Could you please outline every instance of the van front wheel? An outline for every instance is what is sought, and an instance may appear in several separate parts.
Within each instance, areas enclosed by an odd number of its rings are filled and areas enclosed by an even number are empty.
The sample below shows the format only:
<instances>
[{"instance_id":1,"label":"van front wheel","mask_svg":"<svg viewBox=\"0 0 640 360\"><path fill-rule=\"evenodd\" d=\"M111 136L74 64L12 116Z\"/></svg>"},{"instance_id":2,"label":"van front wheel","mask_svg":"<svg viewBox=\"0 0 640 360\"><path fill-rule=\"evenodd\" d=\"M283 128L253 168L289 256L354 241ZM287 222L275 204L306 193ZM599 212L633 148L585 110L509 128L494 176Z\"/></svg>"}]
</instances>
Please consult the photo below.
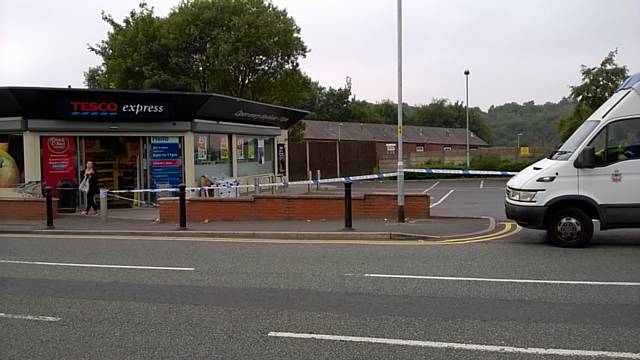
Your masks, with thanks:
<instances>
[{"instance_id":1,"label":"van front wheel","mask_svg":"<svg viewBox=\"0 0 640 360\"><path fill-rule=\"evenodd\" d=\"M557 246L566 247L571 247L575 248L587 245L593 234L593 221L585 212L577 208L561 208L553 213L548 219L547 232L550 242Z\"/></svg>"}]
</instances>

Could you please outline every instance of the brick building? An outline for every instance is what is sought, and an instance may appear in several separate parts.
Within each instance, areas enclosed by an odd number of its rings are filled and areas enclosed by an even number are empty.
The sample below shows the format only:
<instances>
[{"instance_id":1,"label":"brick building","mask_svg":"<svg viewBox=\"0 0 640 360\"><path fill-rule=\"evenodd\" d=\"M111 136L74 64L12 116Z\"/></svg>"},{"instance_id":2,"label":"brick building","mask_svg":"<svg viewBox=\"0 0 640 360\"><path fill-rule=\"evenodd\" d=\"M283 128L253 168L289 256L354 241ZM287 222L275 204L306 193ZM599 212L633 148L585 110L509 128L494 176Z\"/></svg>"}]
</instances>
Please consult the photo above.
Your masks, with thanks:
<instances>
[{"instance_id":1,"label":"brick building","mask_svg":"<svg viewBox=\"0 0 640 360\"><path fill-rule=\"evenodd\" d=\"M396 125L348 122L341 123L325 121L303 120L305 125L304 140L302 144L290 144L291 151L289 159L292 179L302 179L308 177L308 171L314 172L319 169L323 178L327 177L364 174L379 170L379 161L397 156L397 134ZM457 128L424 127L418 126L404 126L403 139L404 158L408 159L426 153L454 151L466 149L466 129ZM489 144L470 131L469 142L471 150L489 147Z\"/></svg>"}]
</instances>

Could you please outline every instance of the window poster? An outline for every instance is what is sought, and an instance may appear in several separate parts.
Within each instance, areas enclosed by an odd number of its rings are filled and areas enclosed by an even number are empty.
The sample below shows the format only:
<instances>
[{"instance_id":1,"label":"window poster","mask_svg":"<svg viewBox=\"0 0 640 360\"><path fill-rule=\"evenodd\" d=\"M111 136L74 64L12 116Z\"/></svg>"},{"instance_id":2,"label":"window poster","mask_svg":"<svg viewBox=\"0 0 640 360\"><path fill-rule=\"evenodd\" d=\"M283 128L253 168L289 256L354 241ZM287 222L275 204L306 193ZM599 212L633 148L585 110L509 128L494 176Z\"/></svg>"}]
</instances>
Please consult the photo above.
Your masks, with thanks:
<instances>
[{"instance_id":1,"label":"window poster","mask_svg":"<svg viewBox=\"0 0 640 360\"><path fill-rule=\"evenodd\" d=\"M77 161L76 152L76 137L53 136L55 137L41 137L43 176L46 185L51 186L53 195L57 196L57 188L60 182L64 180L69 181L76 185L77 172L76 165Z\"/></svg>"},{"instance_id":2,"label":"window poster","mask_svg":"<svg viewBox=\"0 0 640 360\"><path fill-rule=\"evenodd\" d=\"M265 146L264 139L259 139L258 142L258 163L261 165L265 163Z\"/></svg>"},{"instance_id":3,"label":"window poster","mask_svg":"<svg viewBox=\"0 0 640 360\"><path fill-rule=\"evenodd\" d=\"M222 136L220 139L220 160L229 160L229 151L228 136Z\"/></svg>"},{"instance_id":4,"label":"window poster","mask_svg":"<svg viewBox=\"0 0 640 360\"><path fill-rule=\"evenodd\" d=\"M242 160L245 158L244 155L244 139L241 137L237 137L236 140L236 149L237 159Z\"/></svg>"},{"instance_id":5,"label":"window poster","mask_svg":"<svg viewBox=\"0 0 640 360\"><path fill-rule=\"evenodd\" d=\"M207 160L207 135L200 135L198 136L197 137L197 160Z\"/></svg>"},{"instance_id":6,"label":"window poster","mask_svg":"<svg viewBox=\"0 0 640 360\"><path fill-rule=\"evenodd\" d=\"M151 180L153 188L176 187L182 182L182 157L179 137L151 137Z\"/></svg>"},{"instance_id":7,"label":"window poster","mask_svg":"<svg viewBox=\"0 0 640 360\"><path fill-rule=\"evenodd\" d=\"M251 140L247 142L247 153L246 155L248 160L255 160L255 142L252 140Z\"/></svg>"}]
</instances>

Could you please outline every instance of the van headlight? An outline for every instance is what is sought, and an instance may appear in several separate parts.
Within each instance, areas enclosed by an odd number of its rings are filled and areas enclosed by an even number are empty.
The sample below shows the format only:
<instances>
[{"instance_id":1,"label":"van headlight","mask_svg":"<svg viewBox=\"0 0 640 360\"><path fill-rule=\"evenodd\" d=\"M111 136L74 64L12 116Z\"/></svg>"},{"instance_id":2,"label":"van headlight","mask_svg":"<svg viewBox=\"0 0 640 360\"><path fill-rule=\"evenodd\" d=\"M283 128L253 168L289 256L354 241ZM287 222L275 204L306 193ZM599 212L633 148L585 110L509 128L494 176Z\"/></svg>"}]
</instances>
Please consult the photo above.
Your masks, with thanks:
<instances>
[{"instance_id":1,"label":"van headlight","mask_svg":"<svg viewBox=\"0 0 640 360\"><path fill-rule=\"evenodd\" d=\"M537 191L525 191L519 190L507 189L507 197L511 200L515 201L528 202L534 202Z\"/></svg>"}]
</instances>

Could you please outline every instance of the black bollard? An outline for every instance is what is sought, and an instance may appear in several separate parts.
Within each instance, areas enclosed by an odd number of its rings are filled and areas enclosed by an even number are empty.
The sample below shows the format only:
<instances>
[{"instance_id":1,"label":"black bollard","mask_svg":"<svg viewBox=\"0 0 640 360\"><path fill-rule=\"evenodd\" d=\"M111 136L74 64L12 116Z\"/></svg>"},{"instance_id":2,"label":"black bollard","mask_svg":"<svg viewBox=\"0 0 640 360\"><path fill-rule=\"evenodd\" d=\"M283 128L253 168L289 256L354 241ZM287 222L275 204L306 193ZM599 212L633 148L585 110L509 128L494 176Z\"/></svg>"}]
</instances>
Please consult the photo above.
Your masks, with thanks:
<instances>
[{"instance_id":1,"label":"black bollard","mask_svg":"<svg viewBox=\"0 0 640 360\"><path fill-rule=\"evenodd\" d=\"M54 228L53 221L53 212L52 193L52 189L50 186L46 186L45 190L46 204L46 217L47 227L48 229L52 229Z\"/></svg>"},{"instance_id":2,"label":"black bollard","mask_svg":"<svg viewBox=\"0 0 640 360\"><path fill-rule=\"evenodd\" d=\"M344 194L345 214L345 226L344 230L353 230L352 223L352 198L351 194L352 184L351 182L345 182L344 184L345 196Z\"/></svg>"},{"instance_id":3,"label":"black bollard","mask_svg":"<svg viewBox=\"0 0 640 360\"><path fill-rule=\"evenodd\" d=\"M180 184L179 187L179 228L184 231L187 227L186 222L186 187L184 184Z\"/></svg>"}]
</instances>

